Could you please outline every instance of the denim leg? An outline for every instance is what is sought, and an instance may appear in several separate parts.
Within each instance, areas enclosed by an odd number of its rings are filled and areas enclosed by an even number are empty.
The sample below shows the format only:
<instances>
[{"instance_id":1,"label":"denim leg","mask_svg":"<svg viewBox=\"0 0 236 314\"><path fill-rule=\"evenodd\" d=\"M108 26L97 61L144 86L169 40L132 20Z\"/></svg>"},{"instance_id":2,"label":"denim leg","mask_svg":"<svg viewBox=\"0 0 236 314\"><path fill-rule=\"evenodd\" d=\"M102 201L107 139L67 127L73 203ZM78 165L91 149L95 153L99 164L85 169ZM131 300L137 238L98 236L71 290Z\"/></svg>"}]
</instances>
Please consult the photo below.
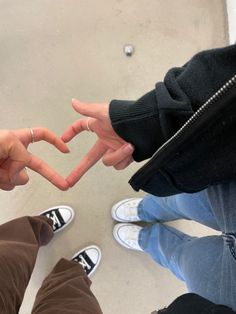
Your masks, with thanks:
<instances>
[{"instance_id":1,"label":"denim leg","mask_svg":"<svg viewBox=\"0 0 236 314\"><path fill-rule=\"evenodd\" d=\"M209 187L206 191L212 208L218 224L222 232L229 233L236 233L236 179L225 183Z\"/></svg>"},{"instance_id":2,"label":"denim leg","mask_svg":"<svg viewBox=\"0 0 236 314\"><path fill-rule=\"evenodd\" d=\"M147 253L159 264L173 272L175 276L182 280L184 280L183 276L175 262L173 262L172 257L175 250L179 250L183 244L192 240L193 238L169 226L159 223L157 223L151 226L145 227L140 231L139 237L139 244L143 250Z\"/></svg>"},{"instance_id":3,"label":"denim leg","mask_svg":"<svg viewBox=\"0 0 236 314\"><path fill-rule=\"evenodd\" d=\"M174 259L182 273L188 289L190 291L198 294L218 304L223 304L233 308L234 311L236 308L236 261L231 254L227 244L223 240L222 236L209 236L207 237L197 238L183 246L182 249L175 253Z\"/></svg>"},{"instance_id":4,"label":"denim leg","mask_svg":"<svg viewBox=\"0 0 236 314\"><path fill-rule=\"evenodd\" d=\"M205 225L214 229L219 230L219 227L213 213L211 204L208 197L206 190L204 190L197 193L191 194L184 193L167 197L158 197L150 195L145 196L143 200L140 203L138 209L138 215L142 221L151 222L158 221L162 222L175 220L180 219L184 219L193 220Z\"/></svg>"},{"instance_id":5,"label":"denim leg","mask_svg":"<svg viewBox=\"0 0 236 314\"><path fill-rule=\"evenodd\" d=\"M159 223L157 223L152 226L144 228L140 231L139 243L145 252L151 255L154 260L161 265L169 269L176 276L185 282L189 291L196 293L216 303L227 305L236 309L236 261L231 254L227 245L221 236L211 236L199 238L187 235L169 226Z\"/></svg>"}]
</instances>

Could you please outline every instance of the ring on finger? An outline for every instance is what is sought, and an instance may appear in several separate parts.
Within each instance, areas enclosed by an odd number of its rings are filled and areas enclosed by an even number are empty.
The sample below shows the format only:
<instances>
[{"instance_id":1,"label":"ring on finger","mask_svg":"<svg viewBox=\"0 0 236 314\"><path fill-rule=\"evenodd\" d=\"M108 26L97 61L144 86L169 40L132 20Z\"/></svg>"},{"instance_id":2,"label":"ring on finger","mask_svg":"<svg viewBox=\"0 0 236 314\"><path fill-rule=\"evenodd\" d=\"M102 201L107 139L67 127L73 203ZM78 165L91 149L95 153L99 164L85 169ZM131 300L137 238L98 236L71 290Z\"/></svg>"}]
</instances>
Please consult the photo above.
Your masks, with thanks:
<instances>
[{"instance_id":1,"label":"ring on finger","mask_svg":"<svg viewBox=\"0 0 236 314\"><path fill-rule=\"evenodd\" d=\"M31 128L29 128L31 137L31 143L34 143L35 141L34 130Z\"/></svg>"},{"instance_id":2,"label":"ring on finger","mask_svg":"<svg viewBox=\"0 0 236 314\"><path fill-rule=\"evenodd\" d=\"M89 124L89 122L90 118L87 118L86 121L86 127L89 132L93 132L90 127Z\"/></svg>"}]
</instances>

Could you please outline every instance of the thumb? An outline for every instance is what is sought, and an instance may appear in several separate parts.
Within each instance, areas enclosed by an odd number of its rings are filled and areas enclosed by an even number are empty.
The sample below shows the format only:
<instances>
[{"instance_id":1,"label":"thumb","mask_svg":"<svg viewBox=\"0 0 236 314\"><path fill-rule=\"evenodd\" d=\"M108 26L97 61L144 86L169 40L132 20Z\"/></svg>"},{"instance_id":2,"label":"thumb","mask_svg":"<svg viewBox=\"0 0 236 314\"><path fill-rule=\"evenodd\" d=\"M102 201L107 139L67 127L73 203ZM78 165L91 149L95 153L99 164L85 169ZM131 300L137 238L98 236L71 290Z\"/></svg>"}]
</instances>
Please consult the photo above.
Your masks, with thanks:
<instances>
[{"instance_id":1,"label":"thumb","mask_svg":"<svg viewBox=\"0 0 236 314\"><path fill-rule=\"evenodd\" d=\"M85 103L78 101L80 100L72 99L72 105L75 111L85 116L90 117L97 119L101 119L108 118L109 115L108 112L109 105L105 103Z\"/></svg>"},{"instance_id":2,"label":"thumb","mask_svg":"<svg viewBox=\"0 0 236 314\"><path fill-rule=\"evenodd\" d=\"M29 180L29 178L25 168L23 169L18 173L16 174L15 175L11 180L11 184L18 185L25 185Z\"/></svg>"},{"instance_id":3,"label":"thumb","mask_svg":"<svg viewBox=\"0 0 236 314\"><path fill-rule=\"evenodd\" d=\"M27 165L31 158L31 154L27 151L23 144L15 137L12 142L8 149L8 158L4 163L2 166L3 169L8 169L9 176L10 180L14 180L15 176L23 169Z\"/></svg>"}]
</instances>

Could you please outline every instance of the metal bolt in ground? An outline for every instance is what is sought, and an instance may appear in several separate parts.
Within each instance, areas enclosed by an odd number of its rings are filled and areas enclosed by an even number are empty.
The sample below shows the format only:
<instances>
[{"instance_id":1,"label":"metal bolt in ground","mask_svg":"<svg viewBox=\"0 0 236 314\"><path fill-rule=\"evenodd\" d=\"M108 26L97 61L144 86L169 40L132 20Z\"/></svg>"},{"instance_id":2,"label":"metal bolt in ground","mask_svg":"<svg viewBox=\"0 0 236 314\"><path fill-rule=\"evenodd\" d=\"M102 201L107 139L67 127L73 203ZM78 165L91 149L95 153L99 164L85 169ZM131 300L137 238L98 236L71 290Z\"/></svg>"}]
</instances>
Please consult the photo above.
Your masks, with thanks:
<instances>
[{"instance_id":1,"label":"metal bolt in ground","mask_svg":"<svg viewBox=\"0 0 236 314\"><path fill-rule=\"evenodd\" d=\"M129 44L130 45L125 45L123 49L123 50L127 57L128 55L129 57L133 55L134 51L134 46Z\"/></svg>"}]
</instances>

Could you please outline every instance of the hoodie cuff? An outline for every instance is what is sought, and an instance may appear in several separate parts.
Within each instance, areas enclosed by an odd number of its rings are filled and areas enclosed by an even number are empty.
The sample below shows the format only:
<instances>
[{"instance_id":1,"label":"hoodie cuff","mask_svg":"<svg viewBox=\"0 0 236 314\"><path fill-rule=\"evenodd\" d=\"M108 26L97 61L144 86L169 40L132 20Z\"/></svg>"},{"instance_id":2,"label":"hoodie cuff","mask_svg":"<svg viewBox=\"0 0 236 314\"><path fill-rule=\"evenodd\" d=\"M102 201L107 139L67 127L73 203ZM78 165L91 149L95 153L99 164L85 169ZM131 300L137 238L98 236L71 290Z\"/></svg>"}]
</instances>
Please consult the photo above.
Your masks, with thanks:
<instances>
[{"instance_id":1,"label":"hoodie cuff","mask_svg":"<svg viewBox=\"0 0 236 314\"><path fill-rule=\"evenodd\" d=\"M164 141L163 135L161 130L155 90L151 91L136 101L112 100L109 106L109 113L113 129L117 134L127 142L132 144L135 149L133 155L134 161L141 161L151 157Z\"/></svg>"}]
</instances>

